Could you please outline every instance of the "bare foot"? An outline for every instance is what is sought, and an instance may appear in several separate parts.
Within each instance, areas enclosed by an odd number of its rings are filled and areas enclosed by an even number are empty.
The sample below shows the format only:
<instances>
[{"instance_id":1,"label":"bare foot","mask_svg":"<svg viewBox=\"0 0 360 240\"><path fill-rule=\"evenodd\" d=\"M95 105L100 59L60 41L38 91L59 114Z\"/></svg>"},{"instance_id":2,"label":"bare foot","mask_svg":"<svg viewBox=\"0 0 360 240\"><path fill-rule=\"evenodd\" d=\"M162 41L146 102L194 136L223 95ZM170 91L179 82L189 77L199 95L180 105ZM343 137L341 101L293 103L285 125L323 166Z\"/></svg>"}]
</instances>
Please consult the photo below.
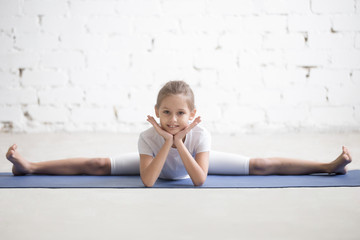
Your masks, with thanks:
<instances>
[{"instance_id":1,"label":"bare foot","mask_svg":"<svg viewBox=\"0 0 360 240\"><path fill-rule=\"evenodd\" d=\"M17 149L17 145L15 144L8 149L6 156L6 157L9 161L13 163L13 166L12 171L15 176L30 174L31 172L31 163L25 159L20 155L16 149Z\"/></svg>"},{"instance_id":2,"label":"bare foot","mask_svg":"<svg viewBox=\"0 0 360 240\"><path fill-rule=\"evenodd\" d=\"M342 148L343 152L341 153L337 159L330 163L330 171L331 173L342 174L346 174L347 170L347 166L352 160L351 156L347 148L343 146Z\"/></svg>"}]
</instances>

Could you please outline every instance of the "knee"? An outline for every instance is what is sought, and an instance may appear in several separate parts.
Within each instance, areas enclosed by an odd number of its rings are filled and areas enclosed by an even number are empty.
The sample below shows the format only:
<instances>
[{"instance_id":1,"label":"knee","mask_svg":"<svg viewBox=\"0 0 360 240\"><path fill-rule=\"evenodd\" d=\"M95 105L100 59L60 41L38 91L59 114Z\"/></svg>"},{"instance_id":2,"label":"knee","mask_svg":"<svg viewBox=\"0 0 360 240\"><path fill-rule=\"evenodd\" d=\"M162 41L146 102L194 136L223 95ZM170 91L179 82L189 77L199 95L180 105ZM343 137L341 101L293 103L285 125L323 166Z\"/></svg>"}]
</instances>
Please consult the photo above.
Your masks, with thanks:
<instances>
[{"instance_id":1,"label":"knee","mask_svg":"<svg viewBox=\"0 0 360 240\"><path fill-rule=\"evenodd\" d=\"M87 167L91 173L105 174L107 169L110 167L110 159L108 158L93 158L89 160L87 164Z\"/></svg>"},{"instance_id":2,"label":"knee","mask_svg":"<svg viewBox=\"0 0 360 240\"><path fill-rule=\"evenodd\" d=\"M270 160L266 158L255 158L250 160L250 167L249 171L251 175L265 175L269 174L271 166Z\"/></svg>"}]
</instances>

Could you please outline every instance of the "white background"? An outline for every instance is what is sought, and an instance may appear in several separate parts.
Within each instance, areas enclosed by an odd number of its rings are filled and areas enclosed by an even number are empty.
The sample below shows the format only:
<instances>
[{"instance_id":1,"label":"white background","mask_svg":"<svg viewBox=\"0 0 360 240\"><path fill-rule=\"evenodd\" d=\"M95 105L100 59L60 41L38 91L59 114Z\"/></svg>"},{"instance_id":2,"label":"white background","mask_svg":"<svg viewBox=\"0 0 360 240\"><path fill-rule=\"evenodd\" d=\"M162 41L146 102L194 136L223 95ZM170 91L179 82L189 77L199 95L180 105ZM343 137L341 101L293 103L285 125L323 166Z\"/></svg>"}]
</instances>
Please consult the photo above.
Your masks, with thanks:
<instances>
[{"instance_id":1,"label":"white background","mask_svg":"<svg viewBox=\"0 0 360 240\"><path fill-rule=\"evenodd\" d=\"M150 126L145 120L147 114L152 114L158 90L168 80L186 80L195 92L198 111L203 118L203 123L211 132L224 133L277 131L358 131L360 127L360 0L139 0L0 0L0 132L104 131L125 132L138 132Z\"/></svg>"}]
</instances>

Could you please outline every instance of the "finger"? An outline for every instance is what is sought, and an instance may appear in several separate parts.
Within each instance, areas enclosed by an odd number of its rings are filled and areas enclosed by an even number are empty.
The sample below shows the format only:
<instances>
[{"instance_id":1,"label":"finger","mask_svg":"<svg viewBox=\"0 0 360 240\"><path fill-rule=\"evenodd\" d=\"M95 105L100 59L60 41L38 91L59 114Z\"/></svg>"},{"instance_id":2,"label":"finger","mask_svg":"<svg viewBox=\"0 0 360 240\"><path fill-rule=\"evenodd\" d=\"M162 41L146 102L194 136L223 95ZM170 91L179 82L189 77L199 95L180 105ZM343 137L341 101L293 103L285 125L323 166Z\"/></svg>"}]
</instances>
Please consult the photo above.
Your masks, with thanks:
<instances>
[{"instance_id":1,"label":"finger","mask_svg":"<svg viewBox=\"0 0 360 240\"><path fill-rule=\"evenodd\" d=\"M152 116L148 115L147 118L148 116L147 121L148 121L152 123L158 123L156 121Z\"/></svg>"},{"instance_id":2,"label":"finger","mask_svg":"<svg viewBox=\"0 0 360 240\"><path fill-rule=\"evenodd\" d=\"M151 116L148 116L148 117L147 121L153 125L153 127L159 130L162 128L160 126L155 119Z\"/></svg>"},{"instance_id":3,"label":"finger","mask_svg":"<svg viewBox=\"0 0 360 240\"><path fill-rule=\"evenodd\" d=\"M197 117L188 127L184 129L186 133L187 133L197 125L201 122L201 118L199 117Z\"/></svg>"},{"instance_id":4,"label":"finger","mask_svg":"<svg viewBox=\"0 0 360 240\"><path fill-rule=\"evenodd\" d=\"M200 116L196 118L189 126L192 128L199 124L201 121L201 117Z\"/></svg>"}]
</instances>

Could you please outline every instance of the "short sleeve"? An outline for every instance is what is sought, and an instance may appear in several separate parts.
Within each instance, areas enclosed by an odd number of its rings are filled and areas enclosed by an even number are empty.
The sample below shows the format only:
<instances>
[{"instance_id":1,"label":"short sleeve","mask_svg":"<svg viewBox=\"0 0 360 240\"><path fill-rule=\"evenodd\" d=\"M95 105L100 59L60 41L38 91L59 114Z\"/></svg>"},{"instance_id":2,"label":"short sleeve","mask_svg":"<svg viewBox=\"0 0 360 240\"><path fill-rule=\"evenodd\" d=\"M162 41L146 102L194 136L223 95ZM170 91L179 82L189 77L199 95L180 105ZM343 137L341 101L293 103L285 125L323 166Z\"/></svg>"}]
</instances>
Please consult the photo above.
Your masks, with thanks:
<instances>
[{"instance_id":1,"label":"short sleeve","mask_svg":"<svg viewBox=\"0 0 360 240\"><path fill-rule=\"evenodd\" d=\"M143 154L153 156L153 152L150 146L149 145L146 141L144 137L144 133L140 134L138 142L138 150L139 154Z\"/></svg>"},{"instance_id":2,"label":"short sleeve","mask_svg":"<svg viewBox=\"0 0 360 240\"><path fill-rule=\"evenodd\" d=\"M211 150L211 136L209 132L207 130L203 129L203 132L202 130L200 135L199 133L199 139L198 143L199 143L196 148L196 153L205 152L207 152Z\"/></svg>"}]
</instances>

